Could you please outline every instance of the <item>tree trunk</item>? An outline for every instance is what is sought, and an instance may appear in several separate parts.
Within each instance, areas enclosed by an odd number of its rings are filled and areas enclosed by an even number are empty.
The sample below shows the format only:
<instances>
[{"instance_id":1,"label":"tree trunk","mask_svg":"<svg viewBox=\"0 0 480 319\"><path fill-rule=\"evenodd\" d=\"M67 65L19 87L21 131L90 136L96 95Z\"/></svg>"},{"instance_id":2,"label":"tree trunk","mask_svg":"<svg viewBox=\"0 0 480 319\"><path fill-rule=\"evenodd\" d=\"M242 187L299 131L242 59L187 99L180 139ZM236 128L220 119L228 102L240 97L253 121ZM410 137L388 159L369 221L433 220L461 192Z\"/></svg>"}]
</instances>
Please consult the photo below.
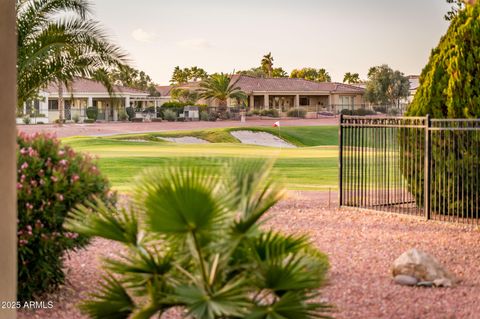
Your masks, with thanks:
<instances>
[{"instance_id":1,"label":"tree trunk","mask_svg":"<svg viewBox=\"0 0 480 319\"><path fill-rule=\"evenodd\" d=\"M64 111L65 107L63 95L63 82L62 84L59 80L58 82L58 102L59 120L59 126L62 126L64 121Z\"/></svg>"}]
</instances>

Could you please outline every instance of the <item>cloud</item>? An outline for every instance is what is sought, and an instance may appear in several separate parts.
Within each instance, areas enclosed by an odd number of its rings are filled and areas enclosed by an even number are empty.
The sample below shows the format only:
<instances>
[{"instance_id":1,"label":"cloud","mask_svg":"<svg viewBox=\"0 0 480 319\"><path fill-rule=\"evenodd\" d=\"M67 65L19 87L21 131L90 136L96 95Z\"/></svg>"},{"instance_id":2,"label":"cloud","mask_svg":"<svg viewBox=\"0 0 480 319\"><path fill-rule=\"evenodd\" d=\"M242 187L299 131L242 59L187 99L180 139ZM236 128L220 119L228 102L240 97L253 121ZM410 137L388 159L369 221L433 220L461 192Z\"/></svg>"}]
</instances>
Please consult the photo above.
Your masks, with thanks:
<instances>
[{"instance_id":1,"label":"cloud","mask_svg":"<svg viewBox=\"0 0 480 319\"><path fill-rule=\"evenodd\" d=\"M194 38L192 39L188 39L178 42L177 43L178 46L186 48L198 50L201 49L207 49L212 47L212 44L205 39L203 38Z\"/></svg>"},{"instance_id":2,"label":"cloud","mask_svg":"<svg viewBox=\"0 0 480 319\"><path fill-rule=\"evenodd\" d=\"M146 31L141 28L137 28L139 29L135 29L131 34L134 39L140 42L150 43L154 41L156 38L157 37L155 33Z\"/></svg>"}]
</instances>

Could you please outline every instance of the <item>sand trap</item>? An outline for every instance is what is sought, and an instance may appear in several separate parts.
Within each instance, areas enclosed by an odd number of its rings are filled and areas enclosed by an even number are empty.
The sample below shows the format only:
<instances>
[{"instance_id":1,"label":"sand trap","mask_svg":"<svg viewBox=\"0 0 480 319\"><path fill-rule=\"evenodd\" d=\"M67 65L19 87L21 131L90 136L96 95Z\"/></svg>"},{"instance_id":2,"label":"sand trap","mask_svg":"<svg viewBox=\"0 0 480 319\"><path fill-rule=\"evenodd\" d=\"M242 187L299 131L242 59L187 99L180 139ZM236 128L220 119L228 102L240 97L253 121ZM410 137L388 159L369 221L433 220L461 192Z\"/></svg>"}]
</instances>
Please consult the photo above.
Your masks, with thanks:
<instances>
[{"instance_id":1,"label":"sand trap","mask_svg":"<svg viewBox=\"0 0 480 319\"><path fill-rule=\"evenodd\" d=\"M167 141L176 143L189 144L205 144L210 143L207 141L196 137L186 136L184 137L180 137L176 138L172 137L158 137L159 139Z\"/></svg>"},{"instance_id":2,"label":"sand trap","mask_svg":"<svg viewBox=\"0 0 480 319\"><path fill-rule=\"evenodd\" d=\"M138 139L123 139L123 141L131 142L144 143L149 142L148 140Z\"/></svg>"},{"instance_id":3,"label":"sand trap","mask_svg":"<svg viewBox=\"0 0 480 319\"><path fill-rule=\"evenodd\" d=\"M232 131L231 134L236 138L242 142L240 143L248 144L252 144L256 145L273 147L290 148L295 148L295 146L285 141L280 138L269 133L263 132L257 132L245 130L239 131Z\"/></svg>"}]
</instances>

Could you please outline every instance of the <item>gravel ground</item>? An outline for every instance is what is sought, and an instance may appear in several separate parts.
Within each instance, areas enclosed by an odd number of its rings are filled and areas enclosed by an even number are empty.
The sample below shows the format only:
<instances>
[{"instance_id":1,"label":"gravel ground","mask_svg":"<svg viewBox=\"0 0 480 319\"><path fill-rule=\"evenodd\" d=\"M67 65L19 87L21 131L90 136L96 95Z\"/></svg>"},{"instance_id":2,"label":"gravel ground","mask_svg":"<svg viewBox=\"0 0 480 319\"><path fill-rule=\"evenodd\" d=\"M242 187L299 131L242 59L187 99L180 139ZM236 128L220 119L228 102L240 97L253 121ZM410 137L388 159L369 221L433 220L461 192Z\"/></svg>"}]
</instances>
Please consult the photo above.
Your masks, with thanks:
<instances>
[{"instance_id":1,"label":"gravel ground","mask_svg":"<svg viewBox=\"0 0 480 319\"><path fill-rule=\"evenodd\" d=\"M290 148L295 148L295 146L272 134L261 132L246 131L242 130L243 131L233 131L229 133L242 142L240 143L247 144L251 144L256 145L273 147Z\"/></svg>"},{"instance_id":2,"label":"gravel ground","mask_svg":"<svg viewBox=\"0 0 480 319\"><path fill-rule=\"evenodd\" d=\"M212 122L206 121L184 122L158 122L140 123L118 122L99 123L89 124L66 124L61 127L55 124L31 125L16 125L19 131L31 134L37 132L41 132L54 134L58 137L81 136L106 136L118 134L137 133L142 133L177 130L185 130L215 128L238 127L244 127L265 126L270 127L279 119L248 119L244 124L239 121L218 121ZM311 126L334 125L338 125L338 118L334 117L330 118L310 119L281 119L282 126Z\"/></svg>"},{"instance_id":3,"label":"gravel ground","mask_svg":"<svg viewBox=\"0 0 480 319\"><path fill-rule=\"evenodd\" d=\"M290 192L288 198L281 202L269 213L271 217L267 225L288 233L309 233L318 248L328 254L331 264L328 284L323 290L323 298L337 308L332 315L337 318L446 318L480 318L480 251L477 246L480 241L480 231L465 226L434 222L425 222L419 219L388 214L349 210L336 210L334 200L328 208L328 193L314 192ZM42 310L35 313L22 311L18 318L83 318L74 305L96 286L101 275L98 258L115 252L119 248L101 240L95 240L93 244L86 250L72 254L67 264L68 282L58 293L45 300L53 300L55 305L53 310ZM390 268L394 260L403 252L412 247L416 247L432 254L451 271L462 280L458 286L453 288L415 288L399 286L392 283ZM179 318L178 312L174 312L169 318Z\"/></svg>"}]
</instances>

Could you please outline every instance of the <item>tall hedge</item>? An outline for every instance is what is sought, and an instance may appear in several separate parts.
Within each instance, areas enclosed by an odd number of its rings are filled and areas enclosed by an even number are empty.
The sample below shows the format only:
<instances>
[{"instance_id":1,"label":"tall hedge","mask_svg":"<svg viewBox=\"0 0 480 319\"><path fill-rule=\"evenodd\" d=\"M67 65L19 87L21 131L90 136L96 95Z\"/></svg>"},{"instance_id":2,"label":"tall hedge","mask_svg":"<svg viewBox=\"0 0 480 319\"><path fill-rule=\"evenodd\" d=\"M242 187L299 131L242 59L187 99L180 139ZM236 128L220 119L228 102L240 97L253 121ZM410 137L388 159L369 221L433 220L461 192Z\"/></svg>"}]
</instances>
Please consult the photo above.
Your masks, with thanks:
<instances>
[{"instance_id":1,"label":"tall hedge","mask_svg":"<svg viewBox=\"0 0 480 319\"><path fill-rule=\"evenodd\" d=\"M423 70L420 77L420 85L414 98L406 114L412 116L424 116L429 113L433 118L480 118L480 4L469 5L463 10L459 11L457 16L453 19L447 32L441 39L437 47L432 50L429 61Z\"/></svg>"},{"instance_id":2,"label":"tall hedge","mask_svg":"<svg viewBox=\"0 0 480 319\"><path fill-rule=\"evenodd\" d=\"M420 77L420 85L412 103L407 111L407 116L424 116L428 114L433 118L480 118L480 4L469 5L453 19L447 32L441 39L437 47L432 50L428 63L423 70ZM477 134L470 131L456 131L440 132L436 131L431 134L431 175L442 182L434 187L430 194L432 211L437 214L447 215L454 213L464 217L477 217L478 213L469 205L465 194L471 194L472 190L480 188L479 182L476 171L480 169L479 150L477 146L480 142ZM423 159L424 149L424 137L415 140L406 128L400 135L401 145L408 145L409 152L403 152L401 159L405 163L410 163L410 169L413 163L420 163L412 171L404 170L403 173L408 183L410 191L416 198L419 205L423 205L423 161L415 161L415 158Z\"/></svg>"}]
</instances>

